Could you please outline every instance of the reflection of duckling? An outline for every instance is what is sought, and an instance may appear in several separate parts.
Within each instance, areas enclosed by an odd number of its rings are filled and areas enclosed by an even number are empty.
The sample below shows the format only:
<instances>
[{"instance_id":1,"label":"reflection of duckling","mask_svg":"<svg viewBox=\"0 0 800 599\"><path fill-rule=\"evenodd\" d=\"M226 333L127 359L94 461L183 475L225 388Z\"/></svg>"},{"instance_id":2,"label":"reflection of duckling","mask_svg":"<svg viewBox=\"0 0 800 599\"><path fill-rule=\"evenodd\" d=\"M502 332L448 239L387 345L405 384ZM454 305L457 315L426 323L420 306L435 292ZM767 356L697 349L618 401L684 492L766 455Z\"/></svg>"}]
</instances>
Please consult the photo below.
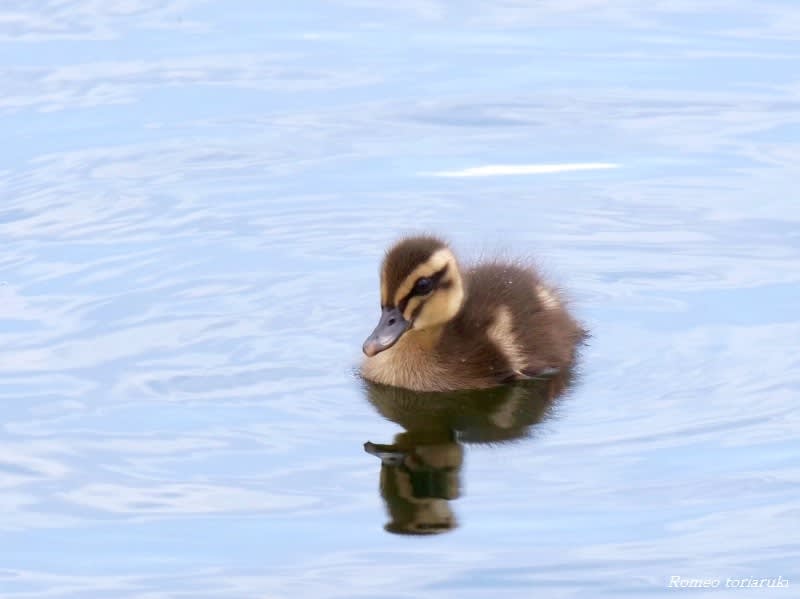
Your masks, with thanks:
<instances>
[{"instance_id":1,"label":"reflection of duckling","mask_svg":"<svg viewBox=\"0 0 800 599\"><path fill-rule=\"evenodd\" d=\"M388 252L381 269L381 319L375 330L364 343L363 350L367 357L362 364L362 376L375 382L421 391L441 391L490 387L568 368L574 360L576 346L585 334L552 289L546 286L532 269L514 264L495 262L475 266L462 272L453 254L444 242L432 237L413 237L402 240Z\"/></svg>"},{"instance_id":2,"label":"reflection of duckling","mask_svg":"<svg viewBox=\"0 0 800 599\"><path fill-rule=\"evenodd\" d=\"M456 519L448 502L460 496L459 475L463 459L463 449L459 444L447 439L434 440L429 439L427 443L422 443L402 433L396 437L393 445L380 445L369 442L364 444L365 451L381 458L380 486L382 495L392 519L384 528L390 532L405 534L433 534L455 529Z\"/></svg>"},{"instance_id":3,"label":"reflection of duckling","mask_svg":"<svg viewBox=\"0 0 800 599\"><path fill-rule=\"evenodd\" d=\"M428 434L434 431L443 435L455 433L459 441L474 443L487 442L492 443L524 438L529 432L531 427L545 419L555 401L572 382L573 374L571 369L551 376L482 390L466 390L447 392L419 392L365 381L368 401L385 417L401 425L412 435Z\"/></svg>"},{"instance_id":4,"label":"reflection of duckling","mask_svg":"<svg viewBox=\"0 0 800 599\"><path fill-rule=\"evenodd\" d=\"M551 378L530 381L484 390L445 392L419 392L366 382L365 387L368 399L382 415L404 427L407 432L398 434L391 446L365 442L365 451L381 459L381 492L391 518L385 529L391 532L407 534L429 534L445 532L457 526L449 501L460 496L460 474L463 461L463 443L494 443L518 439L527 435L531 427L544 419L555 400L566 388L572 377L568 371Z\"/></svg>"}]
</instances>

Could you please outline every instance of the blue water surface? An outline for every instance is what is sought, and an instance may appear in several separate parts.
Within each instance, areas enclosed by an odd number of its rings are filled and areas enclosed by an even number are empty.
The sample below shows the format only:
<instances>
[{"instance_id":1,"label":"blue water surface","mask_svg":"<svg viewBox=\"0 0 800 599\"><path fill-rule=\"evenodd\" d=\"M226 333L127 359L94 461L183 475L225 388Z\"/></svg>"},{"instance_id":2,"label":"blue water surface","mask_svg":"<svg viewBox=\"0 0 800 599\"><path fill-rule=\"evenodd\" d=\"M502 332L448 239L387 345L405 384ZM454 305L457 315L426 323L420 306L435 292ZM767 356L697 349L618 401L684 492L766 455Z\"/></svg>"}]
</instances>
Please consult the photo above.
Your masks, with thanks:
<instances>
[{"instance_id":1,"label":"blue water surface","mask_svg":"<svg viewBox=\"0 0 800 599\"><path fill-rule=\"evenodd\" d=\"M800 197L800 4L792 0L726 2L366 0L271 2L176 0L11 0L0 5L0 443L0 596L11 598L505 598L797 596L800 585ZM450 239L464 260L499 251L535 257L546 273L571 296L575 312L592 332L575 384L553 412L514 443L465 444L460 496L449 503L459 524L445 535L390 535L379 485L380 461L364 452L363 442L389 443L403 428L374 409L354 374L363 340L379 317L377 267L388 243L411 231L436 231ZM724 589L726 578L781 578L788 587ZM672 576L721 579L721 588L679 590L668 586Z\"/></svg>"}]
</instances>

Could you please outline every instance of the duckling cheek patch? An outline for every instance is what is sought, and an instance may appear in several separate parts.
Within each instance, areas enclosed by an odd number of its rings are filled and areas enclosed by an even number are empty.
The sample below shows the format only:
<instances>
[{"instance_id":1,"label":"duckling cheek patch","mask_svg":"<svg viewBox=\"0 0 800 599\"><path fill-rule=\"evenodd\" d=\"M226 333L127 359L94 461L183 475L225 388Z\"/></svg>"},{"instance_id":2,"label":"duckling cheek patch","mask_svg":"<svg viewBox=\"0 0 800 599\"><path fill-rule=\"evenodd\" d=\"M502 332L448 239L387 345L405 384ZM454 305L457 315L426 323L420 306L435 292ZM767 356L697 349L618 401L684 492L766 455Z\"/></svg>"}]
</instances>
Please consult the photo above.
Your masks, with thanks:
<instances>
[{"instance_id":1,"label":"duckling cheek patch","mask_svg":"<svg viewBox=\"0 0 800 599\"><path fill-rule=\"evenodd\" d=\"M419 312L414 321L415 328L422 329L440 325L450 320L455 317L461 307L464 296L464 292L459 279L459 284L454 284L445 288L439 288L430 296L424 301Z\"/></svg>"}]
</instances>

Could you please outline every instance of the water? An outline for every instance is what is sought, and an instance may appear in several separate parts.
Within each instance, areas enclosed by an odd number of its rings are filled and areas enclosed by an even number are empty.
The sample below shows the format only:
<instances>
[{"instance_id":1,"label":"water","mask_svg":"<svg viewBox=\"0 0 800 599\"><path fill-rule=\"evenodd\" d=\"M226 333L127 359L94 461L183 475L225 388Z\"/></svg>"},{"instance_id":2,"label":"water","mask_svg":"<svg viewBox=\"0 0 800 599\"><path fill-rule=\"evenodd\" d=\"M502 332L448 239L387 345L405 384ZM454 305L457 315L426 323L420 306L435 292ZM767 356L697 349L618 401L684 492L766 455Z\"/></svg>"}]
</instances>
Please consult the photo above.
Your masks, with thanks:
<instances>
[{"instance_id":1,"label":"water","mask_svg":"<svg viewBox=\"0 0 800 599\"><path fill-rule=\"evenodd\" d=\"M106 3L78 0L72 3L16 1L0 7L0 241L0 594L4 597L195 597L650 597L679 592L712 597L796 596L800 580L799 360L800 222L796 183L800 174L800 8L794 2L680 3L466 3L429 0L402 2L207 3L175 0ZM575 312L593 332L574 383L553 406L496 397L497 409L426 404L457 435L422 439L412 424L418 412L376 403L353 375L362 342L378 318L377 266L385 246L402 233L422 229L446 234L464 259L497 250L533 255L573 298ZM384 531L391 518L379 489L380 470L396 468L391 447L404 425L412 428L399 441L423 450L443 473L419 475L418 488L442 497L434 511L453 514L447 534L403 536ZM782 578L790 587L725 589L726 578ZM672 577L720 579L722 587L679 591L667 587ZM497 165L529 166L518 175Z\"/></svg>"}]
</instances>

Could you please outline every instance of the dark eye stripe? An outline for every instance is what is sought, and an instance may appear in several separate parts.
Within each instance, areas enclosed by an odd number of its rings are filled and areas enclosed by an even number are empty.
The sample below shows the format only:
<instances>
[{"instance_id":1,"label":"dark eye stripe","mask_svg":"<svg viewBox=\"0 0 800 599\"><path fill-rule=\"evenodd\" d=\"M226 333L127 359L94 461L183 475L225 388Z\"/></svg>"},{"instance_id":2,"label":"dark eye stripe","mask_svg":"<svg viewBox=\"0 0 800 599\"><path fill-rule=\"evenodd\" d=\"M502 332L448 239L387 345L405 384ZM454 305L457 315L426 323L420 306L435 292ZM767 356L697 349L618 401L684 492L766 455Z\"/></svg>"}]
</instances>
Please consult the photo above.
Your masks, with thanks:
<instances>
[{"instance_id":1,"label":"dark eye stripe","mask_svg":"<svg viewBox=\"0 0 800 599\"><path fill-rule=\"evenodd\" d=\"M432 291L438 287L439 282L448 270L449 264L446 264L444 267L429 277L433 283ZM409 300L415 295L415 291L413 287L410 292L398 303L398 307L402 314L404 312ZM416 308L414 312L417 312Z\"/></svg>"},{"instance_id":2,"label":"dark eye stripe","mask_svg":"<svg viewBox=\"0 0 800 599\"><path fill-rule=\"evenodd\" d=\"M418 306L414 309L412 313L411 318L412 321L416 319L419 315L423 307L425 302L421 301Z\"/></svg>"}]
</instances>

